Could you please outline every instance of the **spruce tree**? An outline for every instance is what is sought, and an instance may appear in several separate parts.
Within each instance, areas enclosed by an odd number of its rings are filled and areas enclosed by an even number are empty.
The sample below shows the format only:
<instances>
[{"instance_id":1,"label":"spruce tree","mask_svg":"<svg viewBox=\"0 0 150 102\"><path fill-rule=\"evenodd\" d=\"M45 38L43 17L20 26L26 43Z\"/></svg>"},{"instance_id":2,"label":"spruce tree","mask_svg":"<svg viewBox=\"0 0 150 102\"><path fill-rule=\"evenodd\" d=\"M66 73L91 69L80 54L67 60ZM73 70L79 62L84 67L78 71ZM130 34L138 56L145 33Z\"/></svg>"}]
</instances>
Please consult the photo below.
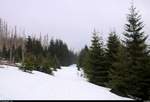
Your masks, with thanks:
<instances>
[{"instance_id":1,"label":"spruce tree","mask_svg":"<svg viewBox=\"0 0 150 102\"><path fill-rule=\"evenodd\" d=\"M25 43L26 54L27 53L32 53L33 45L33 40L29 35Z\"/></svg>"},{"instance_id":2,"label":"spruce tree","mask_svg":"<svg viewBox=\"0 0 150 102\"><path fill-rule=\"evenodd\" d=\"M104 51L102 41L101 42L98 36L96 31L94 31L93 35L92 44L89 50L85 68L86 69L85 72L87 76L87 77L89 80L91 82L98 85L105 86L106 82L107 84L108 78L108 71L106 67L105 66L105 62Z\"/></svg>"},{"instance_id":3,"label":"spruce tree","mask_svg":"<svg viewBox=\"0 0 150 102\"><path fill-rule=\"evenodd\" d=\"M128 69L130 68L130 64L127 53L125 52L127 52L126 48L122 45L119 45L118 50L114 56L113 54L113 58L116 60L112 62L114 63L111 63L111 67L113 67L109 69L109 78L110 76L109 83L109 87L111 87L111 90L112 92L117 94L121 96L127 96L128 94L127 95L128 86L127 84L129 80L129 73Z\"/></svg>"},{"instance_id":4,"label":"spruce tree","mask_svg":"<svg viewBox=\"0 0 150 102\"><path fill-rule=\"evenodd\" d=\"M29 55L27 56L26 56L22 65L20 68L22 70L26 72L32 72L32 69L33 71L35 67L34 62L35 60L33 55Z\"/></svg>"},{"instance_id":5,"label":"spruce tree","mask_svg":"<svg viewBox=\"0 0 150 102\"><path fill-rule=\"evenodd\" d=\"M53 59L53 65L54 71L57 71L57 69L60 69L60 64L58 59L56 55L55 55Z\"/></svg>"},{"instance_id":6,"label":"spruce tree","mask_svg":"<svg viewBox=\"0 0 150 102\"><path fill-rule=\"evenodd\" d=\"M149 54L148 48L146 43L145 42L147 38L147 36L145 36L143 30L142 30L144 26L143 27L143 22L141 22L141 17L136 10L136 8L132 5L130 9L130 14L128 14L127 19L128 22L125 27L125 34L124 34L126 38L125 42L128 54L128 56L130 60L127 60L131 62L129 69L128 67L129 74L128 78L131 79L125 84L127 85L129 89L127 90L127 94L132 96L144 99L148 99L150 95L150 69L149 65L150 63L148 54Z\"/></svg>"},{"instance_id":7,"label":"spruce tree","mask_svg":"<svg viewBox=\"0 0 150 102\"><path fill-rule=\"evenodd\" d=\"M112 70L114 70L113 63L116 62L117 58L116 60L116 55L118 52L120 46L120 42L118 36L117 37L115 30L113 33L112 31L109 35L107 45L106 54L106 58L107 62L106 60L106 65L109 70L109 80L110 82L112 77L113 73L112 75ZM108 87L110 87L109 84ZM110 83L111 85L111 82Z\"/></svg>"},{"instance_id":8,"label":"spruce tree","mask_svg":"<svg viewBox=\"0 0 150 102\"><path fill-rule=\"evenodd\" d=\"M52 72L51 66L52 67L49 59L47 58L43 58L42 61L42 66L41 66L42 68L42 72L44 72L48 74L52 74L50 75L54 74Z\"/></svg>"},{"instance_id":9,"label":"spruce tree","mask_svg":"<svg viewBox=\"0 0 150 102\"><path fill-rule=\"evenodd\" d=\"M80 52L78 57L78 61L77 66L79 71L81 69L79 68L84 68L85 66L84 65L87 53L88 53L88 47L86 45Z\"/></svg>"}]
</instances>

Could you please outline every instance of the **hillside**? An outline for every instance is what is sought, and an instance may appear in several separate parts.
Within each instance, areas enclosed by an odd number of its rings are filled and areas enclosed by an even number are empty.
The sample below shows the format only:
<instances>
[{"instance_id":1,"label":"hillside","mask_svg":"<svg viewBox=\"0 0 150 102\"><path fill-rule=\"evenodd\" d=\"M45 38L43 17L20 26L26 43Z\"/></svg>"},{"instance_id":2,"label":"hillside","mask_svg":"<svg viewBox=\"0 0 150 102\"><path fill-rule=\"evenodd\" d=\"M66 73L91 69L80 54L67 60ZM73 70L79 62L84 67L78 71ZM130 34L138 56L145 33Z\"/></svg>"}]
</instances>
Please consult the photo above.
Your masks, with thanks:
<instances>
[{"instance_id":1,"label":"hillside","mask_svg":"<svg viewBox=\"0 0 150 102\"><path fill-rule=\"evenodd\" d=\"M35 71L33 71L33 74L28 73L20 71L17 67L8 66L4 65L1 65L0 72L0 100L130 100L127 98L121 97L114 94L110 92L108 88L101 87L90 83L85 80L85 79L81 77L81 72L77 71L77 69L75 65L70 66L68 67L64 67L56 72L54 72L54 76L49 75L41 72Z\"/></svg>"}]
</instances>

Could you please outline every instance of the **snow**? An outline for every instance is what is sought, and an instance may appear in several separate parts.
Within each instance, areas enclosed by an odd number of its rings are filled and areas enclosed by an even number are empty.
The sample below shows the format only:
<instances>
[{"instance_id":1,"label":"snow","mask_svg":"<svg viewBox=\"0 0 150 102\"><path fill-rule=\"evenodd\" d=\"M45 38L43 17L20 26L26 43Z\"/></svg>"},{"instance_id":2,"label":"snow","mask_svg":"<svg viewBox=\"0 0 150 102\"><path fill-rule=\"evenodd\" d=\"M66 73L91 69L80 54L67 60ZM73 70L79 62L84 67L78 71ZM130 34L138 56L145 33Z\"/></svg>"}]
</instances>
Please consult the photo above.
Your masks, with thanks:
<instances>
[{"instance_id":1,"label":"snow","mask_svg":"<svg viewBox=\"0 0 150 102\"><path fill-rule=\"evenodd\" d=\"M74 65L67 67L63 67L56 72L54 72L54 76L46 74L41 72L35 71L33 71L33 74L29 73L23 72L16 67L1 65L4 68L0 68L0 100L131 100L131 99L123 97L121 97L110 92L108 88L101 87L90 83L86 81L87 80L82 77L81 76L82 72L81 71L77 71L76 65Z\"/></svg>"}]
</instances>

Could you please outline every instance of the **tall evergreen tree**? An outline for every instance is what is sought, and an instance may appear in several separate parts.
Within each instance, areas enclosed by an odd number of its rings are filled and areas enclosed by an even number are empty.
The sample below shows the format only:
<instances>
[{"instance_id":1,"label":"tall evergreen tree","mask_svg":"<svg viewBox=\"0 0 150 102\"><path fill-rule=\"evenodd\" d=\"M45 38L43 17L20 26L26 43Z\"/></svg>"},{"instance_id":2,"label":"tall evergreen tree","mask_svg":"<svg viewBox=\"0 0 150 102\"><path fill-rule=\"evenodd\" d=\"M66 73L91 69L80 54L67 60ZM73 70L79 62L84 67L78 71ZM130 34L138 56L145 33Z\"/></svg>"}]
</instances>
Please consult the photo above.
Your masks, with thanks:
<instances>
[{"instance_id":1,"label":"tall evergreen tree","mask_svg":"<svg viewBox=\"0 0 150 102\"><path fill-rule=\"evenodd\" d=\"M25 45L26 53L31 53L32 51L33 46L33 42L31 36L28 36L27 41L26 40Z\"/></svg>"},{"instance_id":2,"label":"tall evergreen tree","mask_svg":"<svg viewBox=\"0 0 150 102\"><path fill-rule=\"evenodd\" d=\"M92 44L89 50L88 57L86 62L87 66L86 64L86 70L85 72L90 82L91 82L98 85L105 86L106 82L107 84L108 78L108 71L106 67L105 66L105 59L103 45L98 36L96 31L94 31L93 35Z\"/></svg>"},{"instance_id":3,"label":"tall evergreen tree","mask_svg":"<svg viewBox=\"0 0 150 102\"><path fill-rule=\"evenodd\" d=\"M125 31L126 31L124 35L125 35L126 39L125 42L128 54L129 60L131 63L129 68L128 69L129 73L130 73L128 77L130 80L127 81L129 82L125 84L129 86L128 87L127 94L132 96L137 97L144 99L148 99L150 95L150 72L149 74L150 70L149 64L150 64L148 53L149 54L148 48L146 43L145 42L147 38L147 36L145 36L143 31L142 30L144 26L143 27L143 22L141 22L141 17L136 11L136 9L133 4L130 9L130 15L129 13L127 17L128 23L127 25L126 23Z\"/></svg>"},{"instance_id":4,"label":"tall evergreen tree","mask_svg":"<svg viewBox=\"0 0 150 102\"><path fill-rule=\"evenodd\" d=\"M60 63L56 55L55 54L53 61L53 67L56 72L58 68L59 70L60 68Z\"/></svg>"},{"instance_id":5,"label":"tall evergreen tree","mask_svg":"<svg viewBox=\"0 0 150 102\"><path fill-rule=\"evenodd\" d=\"M113 65L114 61L115 63L117 59L116 60L116 55L118 52L120 46L120 42L118 36L117 37L116 32L111 32L109 35L107 45L106 54L106 58L107 62L106 60L106 65L109 70L109 80L110 82L113 74L112 73L113 69L114 71ZM109 84L108 87L110 87Z\"/></svg>"},{"instance_id":6,"label":"tall evergreen tree","mask_svg":"<svg viewBox=\"0 0 150 102\"><path fill-rule=\"evenodd\" d=\"M87 46L85 46L80 52L78 57L78 61L77 66L79 71L81 69L79 68L84 68L86 66L84 65L88 51L89 50Z\"/></svg>"},{"instance_id":7,"label":"tall evergreen tree","mask_svg":"<svg viewBox=\"0 0 150 102\"><path fill-rule=\"evenodd\" d=\"M129 80L129 73L128 69L130 68L130 61L129 61L126 48L122 45L119 45L118 50L116 53L116 54L113 55L113 58L116 60L112 62L114 63L111 63L111 67L113 67L109 69L109 87L111 87L111 91L117 94L122 96L126 96L128 95L127 93L128 87L127 83Z\"/></svg>"}]
</instances>

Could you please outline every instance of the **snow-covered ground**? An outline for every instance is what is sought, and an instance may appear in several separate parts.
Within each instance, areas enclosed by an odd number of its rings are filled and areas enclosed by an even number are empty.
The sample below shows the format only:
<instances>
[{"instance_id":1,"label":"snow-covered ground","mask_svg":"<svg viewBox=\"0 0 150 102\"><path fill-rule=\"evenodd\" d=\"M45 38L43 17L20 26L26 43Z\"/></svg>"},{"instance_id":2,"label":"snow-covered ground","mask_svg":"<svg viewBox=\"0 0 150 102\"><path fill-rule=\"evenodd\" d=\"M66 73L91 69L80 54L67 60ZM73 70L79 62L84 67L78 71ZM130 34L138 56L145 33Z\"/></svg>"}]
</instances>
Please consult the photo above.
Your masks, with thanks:
<instances>
[{"instance_id":1,"label":"snow-covered ground","mask_svg":"<svg viewBox=\"0 0 150 102\"><path fill-rule=\"evenodd\" d=\"M101 87L90 83L85 80L85 79L81 77L81 72L77 71L77 69L75 65L70 66L68 67L64 67L56 72L54 72L54 76L49 75L41 72L35 71L33 71L33 74L28 73L20 71L17 67L8 66L4 65L2 66L1 64L0 69L0 100L131 100L128 98L121 97L110 92L108 88Z\"/></svg>"}]
</instances>

